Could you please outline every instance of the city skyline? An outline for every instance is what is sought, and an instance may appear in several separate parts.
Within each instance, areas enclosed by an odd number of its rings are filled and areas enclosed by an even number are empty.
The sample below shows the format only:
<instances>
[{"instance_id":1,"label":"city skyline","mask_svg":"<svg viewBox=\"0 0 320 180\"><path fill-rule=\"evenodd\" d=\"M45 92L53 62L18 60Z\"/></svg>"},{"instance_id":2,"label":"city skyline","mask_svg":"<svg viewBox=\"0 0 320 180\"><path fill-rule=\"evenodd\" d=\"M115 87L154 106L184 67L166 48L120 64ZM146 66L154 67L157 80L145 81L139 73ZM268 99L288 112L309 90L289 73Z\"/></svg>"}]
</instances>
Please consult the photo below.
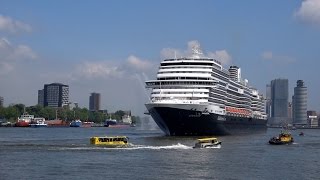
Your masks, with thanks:
<instances>
[{"instance_id":1,"label":"city skyline","mask_svg":"<svg viewBox=\"0 0 320 180\"><path fill-rule=\"evenodd\" d=\"M188 55L190 46L196 43L200 44L205 55L222 61L225 68L234 65L241 68L242 77L249 80L249 84L257 88L260 93L266 94L265 85L275 78L289 78L289 97L291 97L297 80L302 79L308 88L308 110L320 111L320 96L317 92L320 88L317 82L320 55L317 48L320 37L320 2L315 0L265 1L261 2L249 1L245 3L232 1L204 1L200 2L190 1L164 1L156 2L140 1L136 2L102 1L93 3L85 1L71 2L60 1L48 2L31 1L25 2L4 0L0 8L0 96L4 98L4 106L14 103L22 103L28 106L37 105L37 94L44 84L59 82L70 86L70 102L78 102L80 107L88 107L88 97L91 92L98 92L102 95L101 108L113 111L120 109L131 109L134 114L142 115L145 110L144 103L149 99L149 92L145 90L144 81L155 77L160 61L164 58L170 58Z\"/></svg>"}]
</instances>

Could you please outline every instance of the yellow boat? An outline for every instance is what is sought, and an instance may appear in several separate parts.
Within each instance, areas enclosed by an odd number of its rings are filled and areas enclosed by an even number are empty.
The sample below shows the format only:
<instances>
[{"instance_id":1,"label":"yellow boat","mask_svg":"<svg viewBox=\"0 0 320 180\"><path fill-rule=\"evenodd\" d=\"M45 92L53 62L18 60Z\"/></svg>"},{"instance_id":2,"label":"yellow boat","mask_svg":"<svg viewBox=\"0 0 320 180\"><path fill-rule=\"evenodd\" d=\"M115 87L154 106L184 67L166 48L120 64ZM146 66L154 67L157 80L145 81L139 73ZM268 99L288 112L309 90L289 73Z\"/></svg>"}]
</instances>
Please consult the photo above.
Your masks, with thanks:
<instances>
[{"instance_id":1,"label":"yellow boat","mask_svg":"<svg viewBox=\"0 0 320 180\"><path fill-rule=\"evenodd\" d=\"M90 138L90 143L93 145L98 145L110 147L127 147L128 145L128 137L124 136L111 136L113 137L107 136L99 137L95 136Z\"/></svg>"},{"instance_id":2,"label":"yellow boat","mask_svg":"<svg viewBox=\"0 0 320 180\"><path fill-rule=\"evenodd\" d=\"M222 142L220 141L217 140L219 139L212 137L210 138L204 138L198 139L196 143L195 144L194 148L211 148L220 147Z\"/></svg>"},{"instance_id":3,"label":"yellow boat","mask_svg":"<svg viewBox=\"0 0 320 180\"><path fill-rule=\"evenodd\" d=\"M284 131L285 132L281 132L278 136L274 137L273 137L269 140L269 144L277 145L288 144L293 143L294 141L292 136L291 133Z\"/></svg>"}]
</instances>

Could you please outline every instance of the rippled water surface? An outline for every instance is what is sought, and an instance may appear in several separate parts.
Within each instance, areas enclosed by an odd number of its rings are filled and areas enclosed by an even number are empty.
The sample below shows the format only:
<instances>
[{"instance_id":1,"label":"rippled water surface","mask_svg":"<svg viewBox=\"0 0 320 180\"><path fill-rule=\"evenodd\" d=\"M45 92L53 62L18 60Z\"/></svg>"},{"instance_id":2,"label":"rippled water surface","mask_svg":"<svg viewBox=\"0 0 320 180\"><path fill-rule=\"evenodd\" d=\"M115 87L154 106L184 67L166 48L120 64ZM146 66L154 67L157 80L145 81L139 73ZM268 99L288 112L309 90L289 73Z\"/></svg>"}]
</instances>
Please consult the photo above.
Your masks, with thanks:
<instances>
[{"instance_id":1,"label":"rippled water surface","mask_svg":"<svg viewBox=\"0 0 320 180\"><path fill-rule=\"evenodd\" d=\"M222 147L214 149L192 149L197 137L168 137L158 130L141 130L137 128L110 128L99 127L95 128L0 128L0 180L23 179L75 179L79 180L96 179L169 179L288 179L318 179L320 175L320 130L303 130L305 136L298 136L301 130L291 131L295 139L294 144L277 146L268 144L268 140L279 133L281 129L269 129L265 132L251 135L231 136L224 136L218 137L222 142ZM129 137L130 147L126 148L114 148L96 147L89 144L89 137L102 135L124 135Z\"/></svg>"}]
</instances>

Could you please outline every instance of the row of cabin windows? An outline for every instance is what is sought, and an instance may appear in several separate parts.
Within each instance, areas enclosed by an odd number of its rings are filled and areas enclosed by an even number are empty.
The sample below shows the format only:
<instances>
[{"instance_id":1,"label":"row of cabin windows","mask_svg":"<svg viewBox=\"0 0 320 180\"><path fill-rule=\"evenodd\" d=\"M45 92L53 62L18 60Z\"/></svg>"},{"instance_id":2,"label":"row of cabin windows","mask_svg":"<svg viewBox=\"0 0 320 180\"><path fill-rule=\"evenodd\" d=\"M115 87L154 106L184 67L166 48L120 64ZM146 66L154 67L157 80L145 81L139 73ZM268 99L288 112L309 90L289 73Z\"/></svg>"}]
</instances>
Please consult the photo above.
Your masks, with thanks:
<instances>
[{"instance_id":1,"label":"row of cabin windows","mask_svg":"<svg viewBox=\"0 0 320 180\"><path fill-rule=\"evenodd\" d=\"M153 84L151 85L156 85L160 86L165 85L203 85L212 86L216 84L213 82L205 82L199 81L201 82L195 81L197 82L193 81L188 81L184 82L181 81L177 82L164 82Z\"/></svg>"},{"instance_id":2,"label":"row of cabin windows","mask_svg":"<svg viewBox=\"0 0 320 180\"><path fill-rule=\"evenodd\" d=\"M158 72L158 74L162 74L177 73L191 73L196 74L194 73L203 74L211 74L211 72L201 71L167 71L163 72Z\"/></svg>"},{"instance_id":3,"label":"row of cabin windows","mask_svg":"<svg viewBox=\"0 0 320 180\"><path fill-rule=\"evenodd\" d=\"M194 69L213 69L210 67L206 67L208 66L203 67L191 66L184 66L176 67L178 66L171 67L167 66L169 67L161 67L158 69L183 69L187 68Z\"/></svg>"},{"instance_id":4,"label":"row of cabin windows","mask_svg":"<svg viewBox=\"0 0 320 180\"><path fill-rule=\"evenodd\" d=\"M213 80L211 78L207 78L197 77L167 77L163 78L157 78L157 80L172 80L181 79L196 80Z\"/></svg>"},{"instance_id":5,"label":"row of cabin windows","mask_svg":"<svg viewBox=\"0 0 320 180\"><path fill-rule=\"evenodd\" d=\"M158 92L152 92L152 94L190 94L190 93L194 95L199 94L210 94L207 92L160 92L162 93Z\"/></svg>"},{"instance_id":6,"label":"row of cabin windows","mask_svg":"<svg viewBox=\"0 0 320 180\"><path fill-rule=\"evenodd\" d=\"M161 63L161 66L170 66L185 65L200 65L204 66L202 65L211 66L215 64L211 63L203 63L193 62L195 63L191 62L180 62L182 63L179 62L177 63Z\"/></svg>"},{"instance_id":7,"label":"row of cabin windows","mask_svg":"<svg viewBox=\"0 0 320 180\"><path fill-rule=\"evenodd\" d=\"M102 142L111 142L118 141L116 142L121 141L127 142L127 139L125 138L99 138L99 141Z\"/></svg>"}]
</instances>

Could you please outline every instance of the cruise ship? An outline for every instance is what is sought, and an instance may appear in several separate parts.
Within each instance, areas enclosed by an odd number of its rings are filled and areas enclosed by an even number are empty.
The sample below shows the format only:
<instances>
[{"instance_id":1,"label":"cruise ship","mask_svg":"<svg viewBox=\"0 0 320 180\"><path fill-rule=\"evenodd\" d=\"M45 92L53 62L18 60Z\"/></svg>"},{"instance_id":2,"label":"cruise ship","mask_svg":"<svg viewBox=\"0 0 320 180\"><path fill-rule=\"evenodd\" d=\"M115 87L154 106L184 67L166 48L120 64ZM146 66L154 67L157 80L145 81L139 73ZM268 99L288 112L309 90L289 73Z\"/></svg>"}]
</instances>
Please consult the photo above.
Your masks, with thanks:
<instances>
[{"instance_id":1,"label":"cruise ship","mask_svg":"<svg viewBox=\"0 0 320 180\"><path fill-rule=\"evenodd\" d=\"M192 55L189 57L166 59L161 62L157 75L157 79L146 81L146 88L151 90L150 101L145 104L147 109L147 114L150 114L160 128L166 135L175 136L191 136L214 135L227 135L265 131L267 127L266 125L267 121L264 104L265 100L262 94L256 89L250 86L247 79L241 79L241 69L236 66L230 66L228 70L222 66L221 62L215 59L204 57L199 44L192 48Z\"/></svg>"}]
</instances>

